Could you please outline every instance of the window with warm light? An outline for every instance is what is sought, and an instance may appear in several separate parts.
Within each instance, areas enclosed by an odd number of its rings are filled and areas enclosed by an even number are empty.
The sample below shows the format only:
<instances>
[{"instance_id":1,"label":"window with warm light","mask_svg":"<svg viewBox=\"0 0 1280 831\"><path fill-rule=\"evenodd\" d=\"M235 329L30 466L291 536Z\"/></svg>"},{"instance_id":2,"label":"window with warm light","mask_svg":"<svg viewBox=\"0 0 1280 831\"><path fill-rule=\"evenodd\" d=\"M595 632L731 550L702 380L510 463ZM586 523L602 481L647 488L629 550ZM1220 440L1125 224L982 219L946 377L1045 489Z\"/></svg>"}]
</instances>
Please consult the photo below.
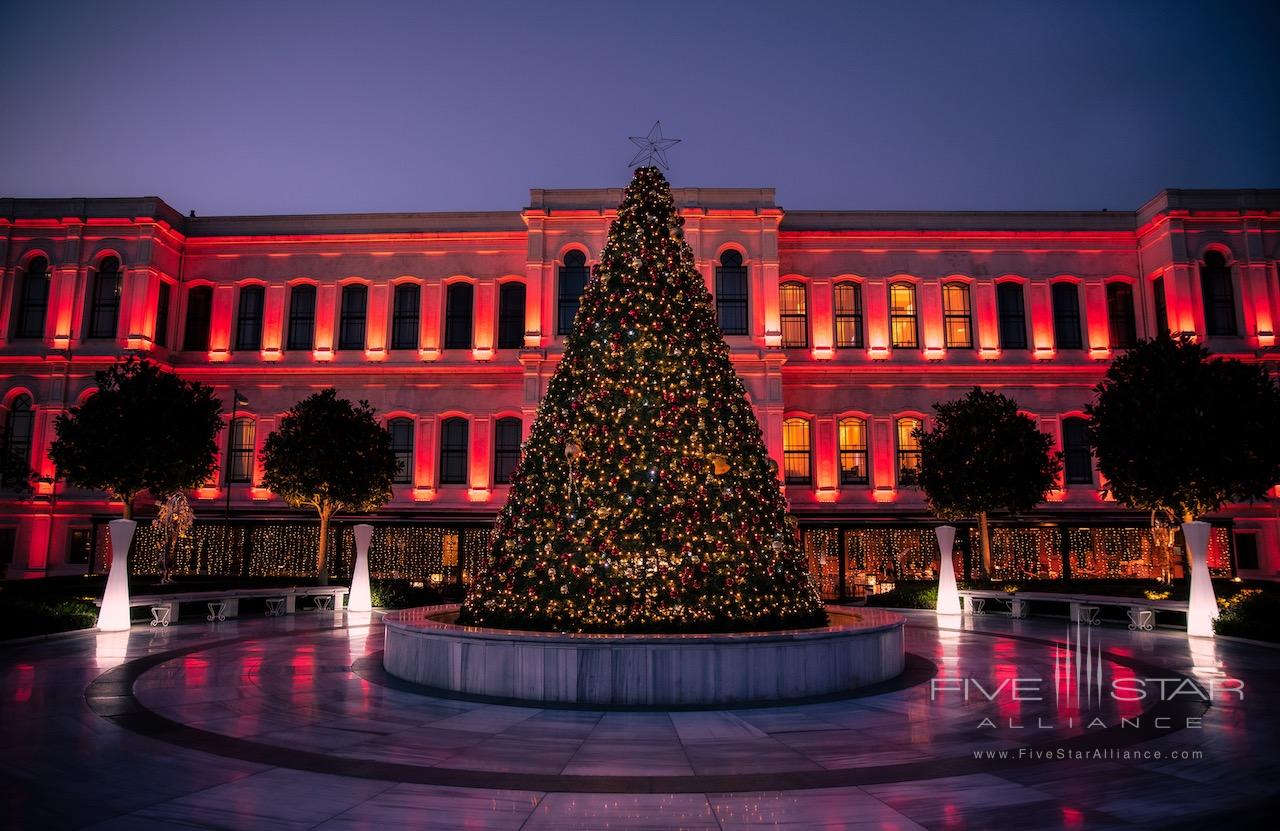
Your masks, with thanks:
<instances>
[{"instance_id":1,"label":"window with warm light","mask_svg":"<svg viewBox=\"0 0 1280 831\"><path fill-rule=\"evenodd\" d=\"M1055 348L1065 350L1083 349L1083 339L1080 310L1078 285L1071 282L1061 281L1052 284L1051 295L1054 326Z\"/></svg>"},{"instance_id":2,"label":"window with warm light","mask_svg":"<svg viewBox=\"0 0 1280 831\"><path fill-rule=\"evenodd\" d=\"M448 285L446 292L444 349L470 349L472 345L472 331L474 300L474 285L466 282L456 282Z\"/></svg>"},{"instance_id":3,"label":"window with warm light","mask_svg":"<svg viewBox=\"0 0 1280 831\"><path fill-rule=\"evenodd\" d=\"M390 348L394 350L415 349L419 347L421 292L420 286L415 283L402 283L395 286L393 304Z\"/></svg>"},{"instance_id":4,"label":"window with warm light","mask_svg":"<svg viewBox=\"0 0 1280 831\"><path fill-rule=\"evenodd\" d=\"M497 420L495 427L494 484L509 484L514 473L519 460L521 444L522 420L517 417L505 417Z\"/></svg>"},{"instance_id":5,"label":"window with warm light","mask_svg":"<svg viewBox=\"0 0 1280 831\"><path fill-rule=\"evenodd\" d=\"M166 347L168 342L169 319L171 302L171 286L167 281L161 280L158 288L154 330L153 335L153 344L162 347Z\"/></svg>"},{"instance_id":6,"label":"window with warm light","mask_svg":"<svg viewBox=\"0 0 1280 831\"><path fill-rule=\"evenodd\" d=\"M414 424L412 419L405 417L389 419L387 427L391 437L391 448L397 463L397 468L392 480L394 484L410 484L413 480Z\"/></svg>"},{"instance_id":7,"label":"window with warm light","mask_svg":"<svg viewBox=\"0 0 1280 831\"><path fill-rule=\"evenodd\" d=\"M863 344L863 312L861 286L853 282L841 282L834 285L835 344L837 348L861 348Z\"/></svg>"},{"instance_id":8,"label":"window with warm light","mask_svg":"<svg viewBox=\"0 0 1280 831\"><path fill-rule=\"evenodd\" d=\"M1166 294L1164 277L1162 275L1156 277L1152 282L1153 304L1157 335L1170 331L1169 326Z\"/></svg>"},{"instance_id":9,"label":"window with warm light","mask_svg":"<svg viewBox=\"0 0 1280 831\"><path fill-rule=\"evenodd\" d=\"M916 296L915 286L911 283L899 282L890 285L889 290L890 299L889 308L891 345L895 348L912 349L919 347Z\"/></svg>"},{"instance_id":10,"label":"window with warm light","mask_svg":"<svg viewBox=\"0 0 1280 831\"><path fill-rule=\"evenodd\" d=\"M462 485L468 482L467 470L469 447L469 421L464 417L451 417L443 421L441 427L440 469L439 479L440 485Z\"/></svg>"},{"instance_id":11,"label":"window with warm light","mask_svg":"<svg viewBox=\"0 0 1280 831\"><path fill-rule=\"evenodd\" d=\"M783 348L802 348L807 346L807 302L806 287L801 283L792 281L784 283L779 288L780 296L781 344Z\"/></svg>"},{"instance_id":12,"label":"window with warm light","mask_svg":"<svg viewBox=\"0 0 1280 831\"><path fill-rule=\"evenodd\" d=\"M812 480L812 458L810 434L810 422L805 418L794 417L785 419L783 425L784 465L784 477L786 484L808 485Z\"/></svg>"},{"instance_id":13,"label":"window with warm light","mask_svg":"<svg viewBox=\"0 0 1280 831\"><path fill-rule=\"evenodd\" d=\"M261 349L264 302L264 287L260 285L247 285L240 288L237 316L235 350L254 351Z\"/></svg>"},{"instance_id":14,"label":"window with warm light","mask_svg":"<svg viewBox=\"0 0 1280 831\"><path fill-rule=\"evenodd\" d=\"M748 274L740 252L733 250L726 250L722 255L715 271L715 289L717 318L723 335L748 335Z\"/></svg>"},{"instance_id":15,"label":"window with warm light","mask_svg":"<svg viewBox=\"0 0 1280 831\"><path fill-rule=\"evenodd\" d=\"M213 288L206 286L197 286L189 289L187 295L187 303L183 345L185 351L206 352L209 348Z\"/></svg>"},{"instance_id":16,"label":"window with warm light","mask_svg":"<svg viewBox=\"0 0 1280 831\"><path fill-rule=\"evenodd\" d=\"M526 288L523 282L511 281L499 285L499 302L497 344L499 349L519 349L524 347L524 340L526 305Z\"/></svg>"},{"instance_id":17,"label":"window with warm light","mask_svg":"<svg viewBox=\"0 0 1280 831\"><path fill-rule=\"evenodd\" d=\"M367 286L359 284L350 284L343 287L341 297L338 350L361 350L365 349L367 302Z\"/></svg>"},{"instance_id":18,"label":"window with warm light","mask_svg":"<svg viewBox=\"0 0 1280 831\"><path fill-rule=\"evenodd\" d=\"M1106 288L1110 344L1111 348L1131 348L1137 343L1136 321L1132 287L1126 282L1111 282Z\"/></svg>"},{"instance_id":19,"label":"window with warm light","mask_svg":"<svg viewBox=\"0 0 1280 831\"><path fill-rule=\"evenodd\" d=\"M114 257L107 257L101 261L93 280L88 319L87 339L106 339L115 338L119 315L122 276L120 270L120 261Z\"/></svg>"},{"instance_id":20,"label":"window with warm light","mask_svg":"<svg viewBox=\"0 0 1280 831\"><path fill-rule=\"evenodd\" d=\"M866 421L860 418L851 417L840 420L838 427L840 478L841 485L865 484L869 481L868 474L868 461Z\"/></svg>"},{"instance_id":21,"label":"window with warm light","mask_svg":"<svg viewBox=\"0 0 1280 831\"><path fill-rule=\"evenodd\" d=\"M316 286L308 284L299 284L291 288L290 297L288 332L286 342L286 350L312 351L314 345L314 339L316 296Z\"/></svg>"},{"instance_id":22,"label":"window with warm light","mask_svg":"<svg viewBox=\"0 0 1280 831\"><path fill-rule=\"evenodd\" d=\"M973 347L970 289L967 283L951 282L942 285L945 347L950 348L962 348L967 349Z\"/></svg>"},{"instance_id":23,"label":"window with warm light","mask_svg":"<svg viewBox=\"0 0 1280 831\"><path fill-rule=\"evenodd\" d=\"M254 458L255 424L252 418L237 418L231 425L231 435L229 452L227 481L231 483L249 483L252 477Z\"/></svg>"},{"instance_id":24,"label":"window with warm light","mask_svg":"<svg viewBox=\"0 0 1280 831\"><path fill-rule=\"evenodd\" d=\"M1064 478L1065 484L1093 484L1092 458L1087 441L1087 421L1082 418L1075 417L1064 419L1062 423Z\"/></svg>"},{"instance_id":25,"label":"window with warm light","mask_svg":"<svg viewBox=\"0 0 1280 831\"><path fill-rule=\"evenodd\" d=\"M1024 293L1022 284L1014 282L1004 282L997 285L998 328L1001 348L1005 350L1028 348Z\"/></svg>"},{"instance_id":26,"label":"window with warm light","mask_svg":"<svg viewBox=\"0 0 1280 831\"><path fill-rule=\"evenodd\" d=\"M589 276L589 270L586 264L586 256L580 249L566 252L563 265L559 268L558 283L557 333L563 336L571 332L582 294L585 289Z\"/></svg>"},{"instance_id":27,"label":"window with warm light","mask_svg":"<svg viewBox=\"0 0 1280 831\"><path fill-rule=\"evenodd\" d=\"M1217 250L1206 252L1200 271L1206 333L1209 336L1234 336L1238 334L1234 296L1231 271L1223 254Z\"/></svg>"},{"instance_id":28,"label":"window with warm light","mask_svg":"<svg viewBox=\"0 0 1280 831\"><path fill-rule=\"evenodd\" d=\"M915 432L922 428L922 420L912 417L905 417L897 420L896 427L897 448L896 448L898 479L900 485L910 485L915 483L922 461L921 441Z\"/></svg>"},{"instance_id":29,"label":"window with warm light","mask_svg":"<svg viewBox=\"0 0 1280 831\"><path fill-rule=\"evenodd\" d=\"M43 337L47 312L50 284L48 260L43 257L34 257L28 264L22 277L20 291L12 334L14 339L33 339Z\"/></svg>"},{"instance_id":30,"label":"window with warm light","mask_svg":"<svg viewBox=\"0 0 1280 831\"><path fill-rule=\"evenodd\" d=\"M17 468L30 464L34 426L33 398L25 394L19 394L10 403L5 423L3 451L6 457L15 460ZM7 468L0 468L0 484L9 485L21 485L26 483L8 481L3 474Z\"/></svg>"}]
</instances>

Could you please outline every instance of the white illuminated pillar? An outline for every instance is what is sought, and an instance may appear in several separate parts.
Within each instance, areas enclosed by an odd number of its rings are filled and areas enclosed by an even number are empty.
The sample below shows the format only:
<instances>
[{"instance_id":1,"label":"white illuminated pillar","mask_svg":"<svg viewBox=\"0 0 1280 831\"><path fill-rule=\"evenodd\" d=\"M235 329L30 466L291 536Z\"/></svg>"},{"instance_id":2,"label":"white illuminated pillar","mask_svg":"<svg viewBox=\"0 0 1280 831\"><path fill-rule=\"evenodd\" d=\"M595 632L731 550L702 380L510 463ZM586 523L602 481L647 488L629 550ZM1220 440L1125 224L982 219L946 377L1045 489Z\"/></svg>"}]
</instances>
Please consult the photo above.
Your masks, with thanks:
<instances>
[{"instance_id":1,"label":"white illuminated pillar","mask_svg":"<svg viewBox=\"0 0 1280 831\"><path fill-rule=\"evenodd\" d=\"M127 631L130 627L130 603L127 556L136 527L136 522L126 519L117 519L109 523L112 552L112 562L98 620L98 630L103 631Z\"/></svg>"},{"instance_id":2,"label":"white illuminated pillar","mask_svg":"<svg viewBox=\"0 0 1280 831\"><path fill-rule=\"evenodd\" d=\"M356 550L356 555L351 588L348 598L347 611L356 612L368 612L372 610L368 558L368 550L374 528L368 524L358 524L353 527Z\"/></svg>"},{"instance_id":3,"label":"white illuminated pillar","mask_svg":"<svg viewBox=\"0 0 1280 831\"><path fill-rule=\"evenodd\" d=\"M1187 631L1189 636L1214 637L1213 620L1218 617L1218 608L1207 564L1208 544L1211 527L1208 522L1194 521L1181 524L1191 564L1189 607L1187 617Z\"/></svg>"},{"instance_id":4,"label":"white illuminated pillar","mask_svg":"<svg viewBox=\"0 0 1280 831\"><path fill-rule=\"evenodd\" d=\"M935 527L940 550L939 581L936 610L938 614L961 614L961 609L952 556L956 527L948 525Z\"/></svg>"}]
</instances>

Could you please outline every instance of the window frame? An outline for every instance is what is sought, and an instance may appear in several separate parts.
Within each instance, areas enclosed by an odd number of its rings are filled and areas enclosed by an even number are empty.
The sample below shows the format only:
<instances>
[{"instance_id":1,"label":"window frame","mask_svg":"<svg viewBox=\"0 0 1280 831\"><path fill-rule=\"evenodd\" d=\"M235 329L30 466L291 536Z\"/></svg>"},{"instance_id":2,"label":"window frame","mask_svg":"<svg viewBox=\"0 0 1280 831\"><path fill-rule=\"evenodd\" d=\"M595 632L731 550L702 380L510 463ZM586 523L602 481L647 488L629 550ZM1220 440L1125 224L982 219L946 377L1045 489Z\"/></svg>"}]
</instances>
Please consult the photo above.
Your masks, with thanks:
<instances>
[{"instance_id":1,"label":"window frame","mask_svg":"<svg viewBox=\"0 0 1280 831\"><path fill-rule=\"evenodd\" d=\"M749 299L750 289L749 268L741 251L730 248L722 253L716 266L714 278L717 322L724 336L745 336L750 334ZM741 324L733 327L726 327L725 322L729 314L739 315ZM730 285L731 281L739 281L739 286Z\"/></svg>"},{"instance_id":2,"label":"window frame","mask_svg":"<svg viewBox=\"0 0 1280 831\"><path fill-rule=\"evenodd\" d=\"M581 302L581 298L590 279L590 269L585 252L576 248L565 251L561 263L557 269L557 291L556 332L557 336L566 336L572 332L573 324ZM566 276L581 278L582 287L576 296L569 297L566 291ZM573 265L569 264L572 257Z\"/></svg>"},{"instance_id":3,"label":"window frame","mask_svg":"<svg viewBox=\"0 0 1280 831\"><path fill-rule=\"evenodd\" d=\"M809 344L807 301L808 287L804 282L797 280L786 280L779 285L779 312L781 347L785 349L800 349L807 348ZM794 305L789 308L787 300L799 298L798 312ZM798 340L795 336L797 331L801 336Z\"/></svg>"},{"instance_id":4,"label":"window frame","mask_svg":"<svg viewBox=\"0 0 1280 831\"><path fill-rule=\"evenodd\" d=\"M832 299L833 308L835 345L837 349L860 349L864 347L863 326L864 313L862 284L853 280L842 280L834 283ZM850 289L853 300L852 311L842 310L841 289ZM841 337L848 334L851 329L853 338Z\"/></svg>"},{"instance_id":5,"label":"window frame","mask_svg":"<svg viewBox=\"0 0 1280 831\"><path fill-rule=\"evenodd\" d=\"M839 479L841 485L867 485L870 481L870 461L867 418L859 416L843 416L837 422L837 436ZM861 445L846 443L845 425L860 424ZM846 461L850 461L852 470L861 469L861 475L854 475L846 465Z\"/></svg>"},{"instance_id":6,"label":"window frame","mask_svg":"<svg viewBox=\"0 0 1280 831\"><path fill-rule=\"evenodd\" d=\"M972 317L972 294L970 285L966 281L950 280L942 283L942 299L944 346L948 349L974 349ZM958 291L963 300L963 311L956 311L949 305L949 294ZM956 321L963 321L964 340L954 339L951 324Z\"/></svg>"},{"instance_id":7,"label":"window frame","mask_svg":"<svg viewBox=\"0 0 1280 831\"><path fill-rule=\"evenodd\" d=\"M24 391L12 396L6 408L3 430L3 453L30 467L32 452L34 447L35 415L36 410L34 398L31 394ZM18 418L22 423L22 435L16 436L19 427ZM15 438L19 438L15 453Z\"/></svg>"},{"instance_id":8,"label":"window frame","mask_svg":"<svg viewBox=\"0 0 1280 831\"><path fill-rule=\"evenodd\" d=\"M363 351L367 346L368 286L362 283L349 283L341 286L338 341L337 351ZM354 308L357 296L360 300L358 310ZM356 338L357 331L360 336Z\"/></svg>"},{"instance_id":9,"label":"window frame","mask_svg":"<svg viewBox=\"0 0 1280 831\"><path fill-rule=\"evenodd\" d=\"M1134 293L1132 284L1122 280L1112 280L1106 284L1105 292L1108 324L1108 342L1111 349L1127 349L1137 345L1137 325ZM1127 300L1126 307L1119 307L1121 296Z\"/></svg>"},{"instance_id":10,"label":"window frame","mask_svg":"<svg viewBox=\"0 0 1280 831\"><path fill-rule=\"evenodd\" d=\"M168 281L161 279L158 286L156 311L152 341L154 345L164 348L168 348L168 332L172 298L172 286Z\"/></svg>"},{"instance_id":11,"label":"window frame","mask_svg":"<svg viewBox=\"0 0 1280 831\"><path fill-rule=\"evenodd\" d=\"M90 287L90 298L85 335L85 340L110 340L116 338L118 332L123 282L123 265L120 259L113 254L102 258L99 262ZM103 267L108 263L114 263L114 270L108 271ZM113 287L104 293L104 289L109 284Z\"/></svg>"},{"instance_id":12,"label":"window frame","mask_svg":"<svg viewBox=\"0 0 1280 831\"><path fill-rule=\"evenodd\" d=\"M1093 485L1095 481L1094 476L1092 454L1087 441L1087 419L1080 416L1068 416L1063 418L1061 424L1063 452L1063 485ZM1078 428L1078 444L1070 439Z\"/></svg>"},{"instance_id":13,"label":"window frame","mask_svg":"<svg viewBox=\"0 0 1280 831\"><path fill-rule=\"evenodd\" d=\"M463 416L451 416L443 419L440 424L440 438L438 480L440 486L467 485L469 481L470 420ZM460 429L460 440L458 435L450 436L451 428L455 433ZM453 464L459 468L456 474L452 469Z\"/></svg>"},{"instance_id":14,"label":"window frame","mask_svg":"<svg viewBox=\"0 0 1280 831\"><path fill-rule=\"evenodd\" d=\"M494 461L493 480L496 485L506 485L510 484L519 462L522 443L523 419L516 416L503 416L494 421ZM504 429L509 432L514 430L514 446L510 445L510 435L504 437Z\"/></svg>"},{"instance_id":15,"label":"window frame","mask_svg":"<svg viewBox=\"0 0 1280 831\"><path fill-rule=\"evenodd\" d=\"M391 450L398 463L397 471L392 475L392 483L401 485L412 484L414 480L414 467L415 421L411 417L401 415L388 418L386 428L391 437Z\"/></svg>"},{"instance_id":16,"label":"window frame","mask_svg":"<svg viewBox=\"0 0 1280 831\"><path fill-rule=\"evenodd\" d=\"M183 336L183 351L200 352L208 352L210 348L213 298L213 286L205 284L187 286ZM199 304L192 302L195 297L202 298ZM202 314L199 318L192 317L195 312ZM192 324L201 324L195 328Z\"/></svg>"},{"instance_id":17,"label":"window frame","mask_svg":"<svg viewBox=\"0 0 1280 831\"><path fill-rule=\"evenodd\" d=\"M256 420L249 416L239 415L229 423L229 431L226 470L226 481L228 485L241 484L252 484L254 471L254 455L256 436ZM247 436L247 445L241 443Z\"/></svg>"},{"instance_id":18,"label":"window frame","mask_svg":"<svg viewBox=\"0 0 1280 831\"><path fill-rule=\"evenodd\" d=\"M527 286L522 280L507 280L498 285L498 313L496 338L498 349L523 349L527 309ZM514 297L518 291L518 302Z\"/></svg>"},{"instance_id":19,"label":"window frame","mask_svg":"<svg viewBox=\"0 0 1280 831\"><path fill-rule=\"evenodd\" d=\"M1217 248L1206 251L1199 267L1202 305L1206 337L1238 337L1240 330L1235 298L1234 274L1228 257ZM1220 261L1221 265L1210 265L1210 257Z\"/></svg>"},{"instance_id":20,"label":"window frame","mask_svg":"<svg viewBox=\"0 0 1280 831\"><path fill-rule=\"evenodd\" d=\"M442 341L442 348L446 350L471 350L474 344L475 285L468 281L455 281L445 285L444 331ZM468 299L464 302L458 299L465 294ZM461 308L465 304L465 311Z\"/></svg>"},{"instance_id":21,"label":"window frame","mask_svg":"<svg viewBox=\"0 0 1280 831\"><path fill-rule=\"evenodd\" d=\"M894 419L895 445L895 476L899 486L907 486L915 483L922 460L921 444L912 434L916 428L924 429L924 419L914 415L902 415ZM909 422L914 425L904 432L904 426Z\"/></svg>"},{"instance_id":22,"label":"window frame","mask_svg":"<svg viewBox=\"0 0 1280 831\"><path fill-rule=\"evenodd\" d=\"M238 290L234 351L258 351L262 349L263 324L265 309L265 286L254 283L242 285Z\"/></svg>"},{"instance_id":23,"label":"window frame","mask_svg":"<svg viewBox=\"0 0 1280 831\"><path fill-rule=\"evenodd\" d=\"M290 287L289 300L288 321L285 342L285 351L312 351L315 347L315 329L318 288L314 283L296 283ZM300 291L301 297L309 297L309 309L303 310L299 308ZM306 338L297 337L305 326Z\"/></svg>"},{"instance_id":24,"label":"window frame","mask_svg":"<svg viewBox=\"0 0 1280 831\"><path fill-rule=\"evenodd\" d=\"M42 254L30 258L24 270L15 301L14 319L10 337L15 340L35 340L44 338L47 324L49 298L51 290L50 260ZM43 298L33 299L33 289L38 285L42 286ZM39 273L35 273L32 266L37 263L44 263L43 268Z\"/></svg>"},{"instance_id":25,"label":"window frame","mask_svg":"<svg viewBox=\"0 0 1280 831\"><path fill-rule=\"evenodd\" d=\"M793 415L783 419L783 463L784 485L810 486L813 481L813 464L812 419L803 416ZM805 447L796 450L789 442L797 435L792 430L798 431L802 427ZM793 461L803 467L803 471L793 468Z\"/></svg>"},{"instance_id":26,"label":"window frame","mask_svg":"<svg viewBox=\"0 0 1280 831\"><path fill-rule=\"evenodd\" d=\"M1156 335L1172 332L1169 327L1166 285L1163 273L1153 278L1151 282Z\"/></svg>"},{"instance_id":27,"label":"window frame","mask_svg":"<svg viewBox=\"0 0 1280 831\"><path fill-rule=\"evenodd\" d=\"M890 346L895 349L920 349L919 326L919 311L917 287L915 283L904 280L895 280L888 284L888 302ZM895 303L895 290L903 290L907 292L910 299L909 311L900 311ZM909 322L911 337L909 341L899 338L899 322Z\"/></svg>"},{"instance_id":28,"label":"window frame","mask_svg":"<svg viewBox=\"0 0 1280 831\"><path fill-rule=\"evenodd\" d=\"M394 285L392 295L391 328L389 342L390 350L416 350L420 348L421 338L421 312L422 290L421 285L415 282L402 282Z\"/></svg>"},{"instance_id":29,"label":"window frame","mask_svg":"<svg viewBox=\"0 0 1280 831\"><path fill-rule=\"evenodd\" d=\"M1002 351L1013 350L1025 350L1029 348L1029 340L1027 330L1026 295L1025 286L1021 281L1006 280L996 284L997 317L999 344ZM1017 298L1016 307L1007 305L1006 298Z\"/></svg>"},{"instance_id":30,"label":"window frame","mask_svg":"<svg viewBox=\"0 0 1280 831\"><path fill-rule=\"evenodd\" d=\"M1083 350L1085 345L1080 299L1080 287L1076 282L1065 280L1051 282L1050 291L1051 310L1053 318L1055 348L1061 350ZM1063 308L1062 303L1068 295L1068 291L1074 309ZM1070 334L1072 338L1063 338L1064 333Z\"/></svg>"}]
</instances>

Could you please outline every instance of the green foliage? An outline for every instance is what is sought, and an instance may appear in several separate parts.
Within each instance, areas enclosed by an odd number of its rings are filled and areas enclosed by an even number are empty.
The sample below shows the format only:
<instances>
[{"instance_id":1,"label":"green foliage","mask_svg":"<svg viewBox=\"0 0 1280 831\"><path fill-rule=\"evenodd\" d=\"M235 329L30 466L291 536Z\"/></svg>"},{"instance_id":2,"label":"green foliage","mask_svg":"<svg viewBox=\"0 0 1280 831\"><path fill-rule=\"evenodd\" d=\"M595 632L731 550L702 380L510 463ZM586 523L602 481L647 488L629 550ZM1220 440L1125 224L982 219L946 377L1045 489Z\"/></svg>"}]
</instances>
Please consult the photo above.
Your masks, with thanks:
<instances>
[{"instance_id":1,"label":"green foliage","mask_svg":"<svg viewBox=\"0 0 1280 831\"><path fill-rule=\"evenodd\" d=\"M183 379L149 361L131 356L96 374L97 391L83 403L58 416L55 426L57 437L48 451L60 474L73 486L109 492L125 502L125 515L130 516L133 498L146 489L158 497L200 486L214 469L217 450L216 437L221 427L221 404L209 386Z\"/></svg>"},{"instance_id":2,"label":"green foliage","mask_svg":"<svg viewBox=\"0 0 1280 831\"><path fill-rule=\"evenodd\" d=\"M20 638L65 631L83 629L95 626L97 619L97 608L86 600L43 600L0 596L0 640Z\"/></svg>"},{"instance_id":3,"label":"green foliage","mask_svg":"<svg viewBox=\"0 0 1280 831\"><path fill-rule=\"evenodd\" d=\"M887 592L868 596L866 606L914 609L936 609L937 603L937 586L935 582L915 583L902 582L895 585L895 588Z\"/></svg>"},{"instance_id":4,"label":"green foliage","mask_svg":"<svg viewBox=\"0 0 1280 831\"><path fill-rule=\"evenodd\" d=\"M1219 598L1220 614L1213 624L1216 634L1268 641L1280 642L1280 590L1252 588L1242 590L1229 598Z\"/></svg>"},{"instance_id":5,"label":"green foliage","mask_svg":"<svg viewBox=\"0 0 1280 831\"><path fill-rule=\"evenodd\" d=\"M480 625L579 631L707 631L816 625L826 620L758 424L717 323L710 296L683 232L668 183L656 167L636 169L582 301L498 519L493 548L466 600L462 620Z\"/></svg>"},{"instance_id":6,"label":"green foliage","mask_svg":"<svg viewBox=\"0 0 1280 831\"><path fill-rule=\"evenodd\" d=\"M974 387L963 399L934 404L935 420L933 430L919 431L922 459L917 480L933 513L943 519L968 518L995 511L1022 513L1035 507L1055 485L1062 458L1052 451L1052 438L1038 429L1034 420L1018 411L1016 402L996 392Z\"/></svg>"},{"instance_id":7,"label":"green foliage","mask_svg":"<svg viewBox=\"0 0 1280 831\"><path fill-rule=\"evenodd\" d=\"M1208 350L1184 335L1176 339L1164 334L1154 340L1144 341L1114 360L1102 382L1095 389L1097 399L1085 409L1090 420L1088 436L1112 497L1125 506L1155 512L1174 522L1205 515L1228 503L1260 499L1280 478L1280 389L1264 365L1209 358Z\"/></svg>"},{"instance_id":8,"label":"green foliage","mask_svg":"<svg viewBox=\"0 0 1280 831\"><path fill-rule=\"evenodd\" d=\"M19 497L29 496L33 490L33 484L37 474L30 466L24 456L16 453L0 452L0 491L6 491Z\"/></svg>"},{"instance_id":9,"label":"green foliage","mask_svg":"<svg viewBox=\"0 0 1280 831\"><path fill-rule=\"evenodd\" d=\"M442 592L430 586L413 586L409 580L378 579L371 581L371 589L372 605L377 608L388 609L398 609L434 605L449 602L449 598Z\"/></svg>"}]
</instances>

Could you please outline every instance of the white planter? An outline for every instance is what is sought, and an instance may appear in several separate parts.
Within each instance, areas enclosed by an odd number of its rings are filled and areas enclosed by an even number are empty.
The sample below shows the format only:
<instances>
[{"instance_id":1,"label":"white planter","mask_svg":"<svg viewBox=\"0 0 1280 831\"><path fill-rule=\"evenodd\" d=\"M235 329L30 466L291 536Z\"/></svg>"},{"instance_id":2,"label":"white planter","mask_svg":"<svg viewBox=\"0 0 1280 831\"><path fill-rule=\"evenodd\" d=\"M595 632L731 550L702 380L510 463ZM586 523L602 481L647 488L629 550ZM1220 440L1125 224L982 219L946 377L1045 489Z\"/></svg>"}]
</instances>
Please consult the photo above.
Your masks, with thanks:
<instances>
[{"instance_id":1,"label":"white planter","mask_svg":"<svg viewBox=\"0 0 1280 831\"><path fill-rule=\"evenodd\" d=\"M127 631L130 627L130 603L127 556L136 528L134 520L118 519L109 522L112 553L112 562L98 620L98 630L103 631Z\"/></svg>"},{"instance_id":2,"label":"white planter","mask_svg":"<svg viewBox=\"0 0 1280 831\"><path fill-rule=\"evenodd\" d=\"M938 614L960 614L962 610L957 585L952 558L956 527L947 525L935 527L935 533L938 540L940 553L939 579L936 609Z\"/></svg>"},{"instance_id":3,"label":"white planter","mask_svg":"<svg viewBox=\"0 0 1280 831\"><path fill-rule=\"evenodd\" d=\"M368 524L356 524L353 529L356 548L356 556L351 587L347 607L350 612L368 612L372 610L368 558L368 551L374 527Z\"/></svg>"},{"instance_id":4,"label":"white planter","mask_svg":"<svg viewBox=\"0 0 1280 831\"><path fill-rule=\"evenodd\" d=\"M1208 544L1211 528L1210 523L1194 521L1183 523L1182 527L1191 564L1189 604L1187 618L1187 631L1189 636L1214 637L1213 622L1218 616L1218 608L1207 563Z\"/></svg>"}]
</instances>

